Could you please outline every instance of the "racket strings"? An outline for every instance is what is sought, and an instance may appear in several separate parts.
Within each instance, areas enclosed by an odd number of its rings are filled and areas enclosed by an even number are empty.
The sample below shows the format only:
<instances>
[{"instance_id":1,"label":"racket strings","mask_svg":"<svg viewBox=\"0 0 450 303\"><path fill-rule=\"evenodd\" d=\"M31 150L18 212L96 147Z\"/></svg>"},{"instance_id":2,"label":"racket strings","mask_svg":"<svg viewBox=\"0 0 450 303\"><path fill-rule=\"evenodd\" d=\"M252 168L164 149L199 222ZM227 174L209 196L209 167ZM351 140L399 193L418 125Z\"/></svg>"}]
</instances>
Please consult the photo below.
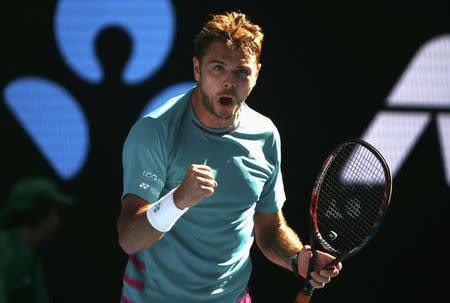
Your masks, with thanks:
<instances>
[{"instance_id":1,"label":"racket strings","mask_svg":"<svg viewBox=\"0 0 450 303\"><path fill-rule=\"evenodd\" d=\"M337 250L347 252L362 244L375 226L382 212L386 178L383 166L370 150L362 146L349 144L345 146L336 153L329 164L318 190L317 220L316 224L321 238Z\"/></svg>"},{"instance_id":2,"label":"racket strings","mask_svg":"<svg viewBox=\"0 0 450 303\"><path fill-rule=\"evenodd\" d=\"M323 240L333 244L336 250L343 251L348 251L363 242L367 233L373 226L366 223L362 226L362 220L358 224L352 223L348 220L342 220L342 216L336 220L336 222L331 222L328 220L326 224L322 222L317 226L322 235ZM356 229L351 235L345 232L348 228ZM331 237L337 237L337 239L328 239Z\"/></svg>"},{"instance_id":3,"label":"racket strings","mask_svg":"<svg viewBox=\"0 0 450 303\"><path fill-rule=\"evenodd\" d=\"M339 187L333 186L329 184L323 184L322 186L329 187L326 189L322 189L322 195L321 208L324 207L329 211L331 204L336 203L336 200L340 201L344 200L351 195L354 197L346 202L344 207L348 210L345 212L352 217L357 218L364 223L367 223L367 227L370 228L373 226L372 222L378 218L379 206L380 205L376 205L377 199L379 202L379 196L374 196L370 190L371 197L374 202L366 203L363 205L369 209L364 212L370 218L366 221L366 216L360 216L362 209L361 203L364 203L357 198L364 196L363 189L360 188L352 189L353 193L348 193L348 191L344 191L339 189ZM326 201L332 201L331 203Z\"/></svg>"},{"instance_id":4,"label":"racket strings","mask_svg":"<svg viewBox=\"0 0 450 303\"><path fill-rule=\"evenodd\" d=\"M357 235L365 235L373 226L374 220L362 218L364 217L360 215L360 209L357 210L352 213L345 209L337 209L336 203L330 205L322 207L318 209L319 216L326 217L328 220L320 220L319 229L321 232L325 231L329 232L332 231L339 235L339 239L346 243L344 246L346 247L350 247L354 246L355 242L361 242L364 238ZM345 231L349 228L356 229L356 232L353 232L350 238ZM353 219L358 218L357 222L354 220L345 220L343 216L351 216Z\"/></svg>"},{"instance_id":5,"label":"racket strings","mask_svg":"<svg viewBox=\"0 0 450 303\"><path fill-rule=\"evenodd\" d=\"M319 218L320 216L328 218L325 220L319 220L320 222L318 226L321 233L329 234L331 232L334 234L338 235L339 243L341 243L342 249L347 250L353 248L355 245L360 244L368 233L373 227L375 220L373 217L368 219L361 215L359 210L354 212L358 214L356 216L352 213L349 214L349 210L338 210L335 204L323 206L318 209ZM352 230L352 233L348 234L347 230ZM347 218L349 215L352 219L351 220Z\"/></svg>"},{"instance_id":6,"label":"racket strings","mask_svg":"<svg viewBox=\"0 0 450 303\"><path fill-rule=\"evenodd\" d=\"M347 201L352 202L359 201L357 197L364 197L363 189L360 188L352 189L352 193L348 193L348 191L339 188L335 186L334 187L329 184L324 184L322 185L328 187L328 190L324 190L321 194L326 196L328 201L333 201L345 199L351 195L355 198ZM370 203L365 203L366 207L371 211L367 213L373 213L377 217L379 216L375 214L377 214L380 208L376 203L380 196L373 195L372 190L369 193L370 198L376 202ZM355 206L351 208L350 212L356 211ZM335 196L339 199L334 200ZM360 204L357 204L360 210ZM327 201L322 201L325 202ZM354 205L356 204L351 204Z\"/></svg>"},{"instance_id":7,"label":"racket strings","mask_svg":"<svg viewBox=\"0 0 450 303\"><path fill-rule=\"evenodd\" d=\"M352 213L346 209L342 210L344 211L340 211L334 210L334 222L329 220L324 223L322 221L322 225L326 227L328 226L328 229L334 228L346 230L347 226L338 227L341 225L352 225L359 230L364 234L368 230L372 228L377 218L364 218L360 215L359 210ZM322 211L321 209L318 209L321 215L330 218L330 208L335 208L335 206L331 206L326 209L326 211ZM351 222L351 220L344 220L344 216L349 216L353 219L358 218L357 222ZM353 224L358 223L357 226Z\"/></svg>"},{"instance_id":8,"label":"racket strings","mask_svg":"<svg viewBox=\"0 0 450 303\"><path fill-rule=\"evenodd\" d=\"M336 229L331 227L326 228L324 227L318 227L322 230L329 230L328 234L320 234L320 238L328 244L329 242L334 249L333 250L341 253L345 252L346 253L350 251L354 248L362 244L366 239L365 235L366 231L362 230L357 231L357 233L350 235L343 233ZM355 226L353 225L346 228L355 228Z\"/></svg>"}]
</instances>

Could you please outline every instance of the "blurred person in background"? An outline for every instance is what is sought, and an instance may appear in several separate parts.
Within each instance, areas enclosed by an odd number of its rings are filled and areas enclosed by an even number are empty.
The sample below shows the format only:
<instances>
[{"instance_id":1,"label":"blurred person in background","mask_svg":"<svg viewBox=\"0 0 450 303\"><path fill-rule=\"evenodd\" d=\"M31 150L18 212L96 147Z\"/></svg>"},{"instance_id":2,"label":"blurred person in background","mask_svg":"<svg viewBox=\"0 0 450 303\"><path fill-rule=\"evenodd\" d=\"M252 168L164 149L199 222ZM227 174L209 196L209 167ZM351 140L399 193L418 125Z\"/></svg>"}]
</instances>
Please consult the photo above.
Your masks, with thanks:
<instances>
[{"instance_id":1,"label":"blurred person in background","mask_svg":"<svg viewBox=\"0 0 450 303\"><path fill-rule=\"evenodd\" d=\"M39 176L23 178L13 186L6 201L0 205L0 303L44 303L49 302L49 292L46 285L44 269L39 250L46 243L52 239L61 224L61 208L73 205L75 201L73 197L62 192L55 181L49 177Z\"/></svg>"}]
</instances>

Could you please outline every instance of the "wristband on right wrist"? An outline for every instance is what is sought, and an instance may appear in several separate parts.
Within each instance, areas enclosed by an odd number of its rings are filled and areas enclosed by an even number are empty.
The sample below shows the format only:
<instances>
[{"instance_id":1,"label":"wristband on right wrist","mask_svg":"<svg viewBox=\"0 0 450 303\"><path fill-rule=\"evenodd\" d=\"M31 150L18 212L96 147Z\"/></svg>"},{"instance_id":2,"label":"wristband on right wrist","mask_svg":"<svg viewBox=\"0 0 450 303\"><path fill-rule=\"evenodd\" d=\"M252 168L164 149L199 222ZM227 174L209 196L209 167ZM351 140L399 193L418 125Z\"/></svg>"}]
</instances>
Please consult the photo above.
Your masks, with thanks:
<instances>
[{"instance_id":1,"label":"wristband on right wrist","mask_svg":"<svg viewBox=\"0 0 450 303\"><path fill-rule=\"evenodd\" d=\"M166 232L170 230L176 222L189 208L179 209L175 204L173 197L173 193L176 187L163 197L156 202L152 204L147 208L146 213L147 218L150 224L157 230L162 232Z\"/></svg>"}]
</instances>

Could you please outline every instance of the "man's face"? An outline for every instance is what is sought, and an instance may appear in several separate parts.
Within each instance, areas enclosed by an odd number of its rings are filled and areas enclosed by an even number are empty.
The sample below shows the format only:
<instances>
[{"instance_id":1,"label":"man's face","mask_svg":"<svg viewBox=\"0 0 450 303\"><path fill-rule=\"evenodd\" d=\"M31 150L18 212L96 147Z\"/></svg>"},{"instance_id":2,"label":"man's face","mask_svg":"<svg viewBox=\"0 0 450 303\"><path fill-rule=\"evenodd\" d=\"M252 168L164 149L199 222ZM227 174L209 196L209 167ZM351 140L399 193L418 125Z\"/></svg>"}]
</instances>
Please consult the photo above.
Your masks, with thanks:
<instances>
[{"instance_id":1,"label":"man's face","mask_svg":"<svg viewBox=\"0 0 450 303\"><path fill-rule=\"evenodd\" d=\"M201 62L195 56L193 59L195 79L202 94L202 104L214 119L224 122L233 122L237 115L241 106L248 96L256 83L260 67L255 55L244 52L240 50L234 50L230 49L220 42L215 42L211 44Z\"/></svg>"},{"instance_id":2,"label":"man's face","mask_svg":"<svg viewBox=\"0 0 450 303\"><path fill-rule=\"evenodd\" d=\"M42 239L42 240L46 241L51 239L59 228L61 224L60 209L57 207L52 207L48 214L40 223L36 228L40 232Z\"/></svg>"}]
</instances>

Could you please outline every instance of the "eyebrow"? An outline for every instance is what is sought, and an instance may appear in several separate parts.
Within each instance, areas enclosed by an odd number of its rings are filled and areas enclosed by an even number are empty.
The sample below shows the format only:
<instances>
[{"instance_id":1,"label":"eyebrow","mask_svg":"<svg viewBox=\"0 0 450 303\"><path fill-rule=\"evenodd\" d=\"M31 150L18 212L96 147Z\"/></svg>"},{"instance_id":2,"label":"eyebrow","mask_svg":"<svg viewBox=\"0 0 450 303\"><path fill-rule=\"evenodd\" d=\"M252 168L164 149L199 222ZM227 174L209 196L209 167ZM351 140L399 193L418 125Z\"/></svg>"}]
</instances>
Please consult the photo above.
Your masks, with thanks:
<instances>
[{"instance_id":1,"label":"eyebrow","mask_svg":"<svg viewBox=\"0 0 450 303\"><path fill-rule=\"evenodd\" d=\"M223 61L217 59L213 59L210 61L206 63L209 64L213 64L217 63L220 64L225 65L227 64ZM250 70L250 67L246 65L239 65L234 68L241 68L245 69Z\"/></svg>"},{"instance_id":2,"label":"eyebrow","mask_svg":"<svg viewBox=\"0 0 450 303\"><path fill-rule=\"evenodd\" d=\"M224 65L225 65L225 62L215 59L210 60L212 61L206 62L209 64L214 63L218 63Z\"/></svg>"}]
</instances>

